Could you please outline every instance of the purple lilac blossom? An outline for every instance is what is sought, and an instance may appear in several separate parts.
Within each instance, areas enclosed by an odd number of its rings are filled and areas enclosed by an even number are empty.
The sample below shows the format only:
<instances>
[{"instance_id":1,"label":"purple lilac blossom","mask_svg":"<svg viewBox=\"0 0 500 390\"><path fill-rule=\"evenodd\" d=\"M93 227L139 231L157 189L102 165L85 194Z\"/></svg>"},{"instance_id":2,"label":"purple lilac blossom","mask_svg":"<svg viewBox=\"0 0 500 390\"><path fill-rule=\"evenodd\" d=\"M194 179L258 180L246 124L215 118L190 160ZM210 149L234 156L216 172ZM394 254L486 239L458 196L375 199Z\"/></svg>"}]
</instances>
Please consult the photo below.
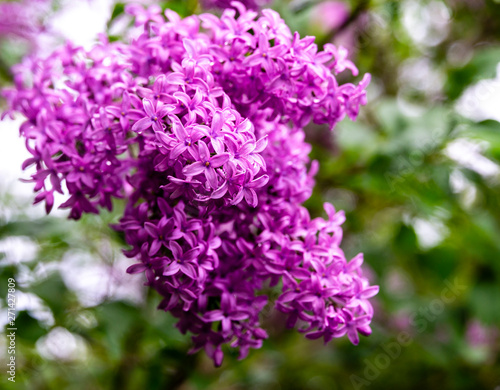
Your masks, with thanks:
<instances>
[{"instance_id":1,"label":"purple lilac blossom","mask_svg":"<svg viewBox=\"0 0 500 390\"><path fill-rule=\"evenodd\" d=\"M292 34L278 14L271 10L249 11L240 3L232 3L238 9L226 9L220 18L210 14L181 18L171 10L165 11L166 21L158 8L127 7L143 26L143 33L127 42L109 43L104 36L90 52L69 43L45 59L32 58L15 67L15 87L4 92L11 109L6 114L18 111L27 118L19 130L32 156L22 167L34 166L37 172L31 176L37 193L35 202L45 202L48 213L53 206L54 192L69 194L63 206L70 209L70 218L78 219L85 212L98 213L99 207L112 208L112 198L126 198L127 203L122 220L113 228L122 232L130 248L124 253L138 262L127 270L131 273L145 273L145 283L164 297L159 307L178 318L177 329L193 334L193 352L204 349L217 366L222 363L224 343L238 349L243 359L251 348L259 348L268 334L260 327L259 314L267 303L267 297L258 292L270 286L282 291L274 306L288 315L288 327L297 326L308 338L329 340L345 335L356 345L360 334L368 336L373 312L369 299L379 292L361 272L362 254L347 261L341 248L343 215L330 204L324 206L327 218L311 218L303 204L311 195L318 163L309 159L310 145L305 142L303 126L311 121L333 127L347 115L354 120L361 105L366 103L367 74L359 84L338 84L335 75L347 69L357 75L357 70L345 51L329 44L320 52L313 38Z\"/></svg>"},{"instance_id":2,"label":"purple lilac blossom","mask_svg":"<svg viewBox=\"0 0 500 390\"><path fill-rule=\"evenodd\" d=\"M200 0L202 7L206 9L216 8L223 9L232 7L233 0ZM257 9L270 2L270 0L244 0L240 2L248 9Z\"/></svg>"},{"instance_id":3,"label":"purple lilac blossom","mask_svg":"<svg viewBox=\"0 0 500 390\"><path fill-rule=\"evenodd\" d=\"M0 38L9 38L16 37L21 38L30 43L34 40L35 36L43 30L43 27L41 23L41 16L45 7L46 0L40 0L36 1L32 0L24 0L19 2L5 2L0 4Z\"/></svg>"}]
</instances>

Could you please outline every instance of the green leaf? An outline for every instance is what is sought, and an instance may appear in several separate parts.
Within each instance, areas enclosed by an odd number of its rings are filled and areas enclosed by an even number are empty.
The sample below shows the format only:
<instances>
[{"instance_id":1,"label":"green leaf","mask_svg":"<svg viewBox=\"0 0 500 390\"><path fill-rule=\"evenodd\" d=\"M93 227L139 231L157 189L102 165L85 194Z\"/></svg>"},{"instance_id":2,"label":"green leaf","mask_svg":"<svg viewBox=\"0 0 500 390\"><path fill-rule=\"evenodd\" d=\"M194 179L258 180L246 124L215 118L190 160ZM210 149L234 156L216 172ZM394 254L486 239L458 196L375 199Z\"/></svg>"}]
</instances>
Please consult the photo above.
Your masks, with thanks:
<instances>
[{"instance_id":1,"label":"green leaf","mask_svg":"<svg viewBox=\"0 0 500 390\"><path fill-rule=\"evenodd\" d=\"M54 273L45 279L30 287L30 292L40 297L48 306L52 311L56 318L62 318L68 306L68 304L72 295L64 283L59 273Z\"/></svg>"},{"instance_id":2,"label":"green leaf","mask_svg":"<svg viewBox=\"0 0 500 390\"><path fill-rule=\"evenodd\" d=\"M23 340L33 344L41 337L46 334L47 334L47 330L43 328L37 320L32 317L25 311L20 311L22 312L18 312L15 323L17 329L16 336Z\"/></svg>"},{"instance_id":3,"label":"green leaf","mask_svg":"<svg viewBox=\"0 0 500 390\"><path fill-rule=\"evenodd\" d=\"M500 57L500 47L490 47L479 51L478 51L470 61L464 66L460 68L450 70L445 88L448 96L451 100L457 99L465 90L468 86L481 80L495 77L497 67Z\"/></svg>"},{"instance_id":4,"label":"green leaf","mask_svg":"<svg viewBox=\"0 0 500 390\"><path fill-rule=\"evenodd\" d=\"M110 18L108 22L107 27L109 28L114 20L119 16L123 14L125 9L125 4L120 2L118 3L116 3L114 7Z\"/></svg>"}]
</instances>

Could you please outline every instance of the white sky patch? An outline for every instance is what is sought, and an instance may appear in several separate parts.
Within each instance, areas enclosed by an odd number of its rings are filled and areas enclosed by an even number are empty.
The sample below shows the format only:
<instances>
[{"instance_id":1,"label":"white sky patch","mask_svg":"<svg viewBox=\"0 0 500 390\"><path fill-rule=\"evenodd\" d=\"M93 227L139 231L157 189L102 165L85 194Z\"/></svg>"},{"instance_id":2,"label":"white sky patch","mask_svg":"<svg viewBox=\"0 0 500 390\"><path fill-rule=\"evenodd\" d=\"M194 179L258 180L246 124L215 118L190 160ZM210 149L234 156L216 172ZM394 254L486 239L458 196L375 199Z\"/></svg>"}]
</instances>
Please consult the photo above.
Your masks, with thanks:
<instances>
[{"instance_id":1,"label":"white sky patch","mask_svg":"<svg viewBox=\"0 0 500 390\"><path fill-rule=\"evenodd\" d=\"M67 38L75 44L80 45L87 49L91 48L99 33L105 32L106 28L106 23L111 15L113 2L112 0L79 1L72 0L66 0L62 2L61 11L56 14L51 20L51 26L52 30Z\"/></svg>"},{"instance_id":2,"label":"white sky patch","mask_svg":"<svg viewBox=\"0 0 500 390\"><path fill-rule=\"evenodd\" d=\"M36 343L36 348L40 355L46 359L52 360L71 361L84 360L87 358L88 350L87 344L83 338L70 332L66 329L61 327L56 327L47 335L39 339Z\"/></svg>"},{"instance_id":3,"label":"white sky patch","mask_svg":"<svg viewBox=\"0 0 500 390\"><path fill-rule=\"evenodd\" d=\"M437 219L427 219L415 218L413 221L413 226L415 231L417 235L419 245L423 249L429 249L434 247L441 243L446 236L449 232L445 225L441 221Z\"/></svg>"},{"instance_id":4,"label":"white sky patch","mask_svg":"<svg viewBox=\"0 0 500 390\"><path fill-rule=\"evenodd\" d=\"M137 260L127 258L118 252L109 254L110 263L106 263L101 257L84 251L68 251L61 261L43 262L37 264L33 270L21 263L17 265L17 272L16 279L19 285L25 287L35 284L47 278L52 274L59 272L67 288L75 293L82 307L94 307L107 300L111 301L122 300L138 305L144 302L145 296L145 275L131 275L126 273L126 269ZM44 322L48 318L41 314L32 316Z\"/></svg>"},{"instance_id":5,"label":"white sky patch","mask_svg":"<svg viewBox=\"0 0 500 390\"><path fill-rule=\"evenodd\" d=\"M29 179L31 174L35 172L34 167L28 168L25 172L21 169L23 162L32 156L26 148L24 138L19 137L19 129L24 120L20 115L13 119L6 118L0 122L0 135L3 139L0 143L0 195L6 192L14 197L14 201L29 204L33 202L35 196L33 192L34 184L21 182L20 179ZM51 215L62 217L67 217L69 211L57 209L59 205L66 201L67 197L56 192L54 194L54 206ZM38 218L42 217L46 214L44 203L41 203L22 210L31 218ZM0 217L8 221L13 218L14 209L5 208L5 205L0 205ZM63 184L63 192L66 188Z\"/></svg>"},{"instance_id":6,"label":"white sky patch","mask_svg":"<svg viewBox=\"0 0 500 390\"><path fill-rule=\"evenodd\" d=\"M403 24L411 38L418 44L425 46L435 46L442 42L448 35L450 18L450 12L444 3L440 1L432 1L423 5L421 1L409 0L403 3Z\"/></svg>"},{"instance_id":7,"label":"white sky patch","mask_svg":"<svg viewBox=\"0 0 500 390\"><path fill-rule=\"evenodd\" d=\"M22 236L11 236L0 240L0 252L4 257L0 261L0 265L14 265L23 262L28 262L34 260L38 252L38 245L28 237Z\"/></svg>"},{"instance_id":8,"label":"white sky patch","mask_svg":"<svg viewBox=\"0 0 500 390\"><path fill-rule=\"evenodd\" d=\"M59 263L55 261L50 262L38 262L33 270L29 267L23 264L19 264L17 267L17 271L16 280L20 286L24 287L28 287L50 276L54 272L58 271Z\"/></svg>"},{"instance_id":9,"label":"white sky patch","mask_svg":"<svg viewBox=\"0 0 500 390\"><path fill-rule=\"evenodd\" d=\"M483 152L487 149L488 144L485 142L474 141L463 138L459 138L449 143L445 150L445 154L450 158L462 166L476 172L487 179L493 179L497 180L500 176L500 166L481 154Z\"/></svg>"},{"instance_id":10,"label":"white sky patch","mask_svg":"<svg viewBox=\"0 0 500 390\"><path fill-rule=\"evenodd\" d=\"M444 83L444 75L436 69L433 66L430 60L424 57L414 58L405 61L399 71L399 79L401 88L409 86L417 90L431 94L439 92L442 88Z\"/></svg>"},{"instance_id":11,"label":"white sky patch","mask_svg":"<svg viewBox=\"0 0 500 390\"><path fill-rule=\"evenodd\" d=\"M122 255L120 255L114 262L113 266L110 270L110 277L113 286L112 291L112 298L118 300L125 300L137 304L144 302L145 296L145 288L144 283L146 280L145 274L130 274L126 273L126 269L131 265L138 261L135 259L129 259Z\"/></svg>"},{"instance_id":12,"label":"white sky patch","mask_svg":"<svg viewBox=\"0 0 500 390\"><path fill-rule=\"evenodd\" d=\"M30 293L25 293L21 291L16 291L16 310L20 311L22 310L26 310L30 316L36 319L46 326L53 326L55 321L54 320L53 313L37 295Z\"/></svg>"},{"instance_id":13,"label":"white sky patch","mask_svg":"<svg viewBox=\"0 0 500 390\"><path fill-rule=\"evenodd\" d=\"M14 195L27 196L32 196L32 188L27 184L19 182L19 178L24 177L24 174L21 168L22 163L32 155L26 150L24 139L19 136L19 128L23 122L23 118L19 117L15 119L6 118L0 122L0 133L2 141L0 144L0 176L3 188L9 187L9 192Z\"/></svg>"},{"instance_id":14,"label":"white sky patch","mask_svg":"<svg viewBox=\"0 0 500 390\"><path fill-rule=\"evenodd\" d=\"M470 182L460 170L454 169L450 176L450 185L453 192L461 195L460 200L462 204L465 208L470 208L473 204L476 199L477 194L477 190L475 186Z\"/></svg>"},{"instance_id":15,"label":"white sky patch","mask_svg":"<svg viewBox=\"0 0 500 390\"><path fill-rule=\"evenodd\" d=\"M31 317L39 321L43 325L47 327L53 326L55 321L51 310L37 295L30 293L25 293L17 289L15 294L16 300L16 311L27 311ZM7 326L8 320L8 308L2 308L0 311L0 327L4 327Z\"/></svg>"},{"instance_id":16,"label":"white sky patch","mask_svg":"<svg viewBox=\"0 0 500 390\"><path fill-rule=\"evenodd\" d=\"M143 285L144 279L139 275L130 275L126 273L126 268L134 262L121 256L112 264L106 264L91 254L85 252L71 251L66 254L59 268L63 279L67 287L75 292L82 306L87 307L92 307L98 305L106 300L127 300L133 303L138 303L143 300L144 292Z\"/></svg>"},{"instance_id":17,"label":"white sky patch","mask_svg":"<svg viewBox=\"0 0 500 390\"><path fill-rule=\"evenodd\" d=\"M456 106L457 112L463 116L475 121L481 121L489 119L500 121L500 62L497 66L496 78L483 80L469 87L460 98Z\"/></svg>"}]
</instances>

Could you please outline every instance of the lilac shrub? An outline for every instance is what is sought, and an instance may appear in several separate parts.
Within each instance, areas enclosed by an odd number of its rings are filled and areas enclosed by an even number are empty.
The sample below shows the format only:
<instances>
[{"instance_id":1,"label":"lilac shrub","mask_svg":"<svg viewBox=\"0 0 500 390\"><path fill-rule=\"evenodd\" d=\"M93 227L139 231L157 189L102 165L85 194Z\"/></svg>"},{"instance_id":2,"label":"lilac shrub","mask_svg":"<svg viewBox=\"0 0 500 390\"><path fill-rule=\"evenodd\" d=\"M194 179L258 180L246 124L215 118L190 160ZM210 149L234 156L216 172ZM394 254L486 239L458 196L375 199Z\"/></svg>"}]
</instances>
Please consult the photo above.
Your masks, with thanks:
<instances>
[{"instance_id":1,"label":"lilac shrub","mask_svg":"<svg viewBox=\"0 0 500 390\"><path fill-rule=\"evenodd\" d=\"M358 334L369 335L373 309L368 299L378 293L378 286L371 286L361 270L362 254L347 262L340 246L345 215L325 203L326 218L312 218L302 205L311 195L318 164L309 160L310 145L305 142L303 127L311 121L333 127L347 115L354 121L360 106L366 103L367 74L359 84L338 84L335 75L348 69L356 76L357 70L344 49L329 45L319 52L313 38L292 34L277 12L264 9L261 14L247 9L240 3L233 3L234 8L225 10L220 18L210 14L181 18L170 10L165 11L166 21L158 8L126 7L142 28L142 33L126 42L108 42L104 36L90 52L69 43L45 59L32 58L15 67L15 87L4 92L12 112L21 112L27 119L19 129L32 156L22 167L35 166L31 180L37 193L35 202L44 202L49 213L54 204L54 192L68 195L61 207L70 209L70 218L78 219L84 213L98 213L100 208L112 209L112 198L125 198L127 203L122 220L113 228L122 232L129 247L124 253L137 261L127 272L145 274L146 284L164 297L159 307L177 317L179 331L192 333L193 352L203 348L218 366L222 363L224 343L236 348L243 359L251 348L259 348L267 335L260 325L259 315L269 299L258 292L273 287L282 291L274 306L288 316L288 327L298 326L308 339L324 338L325 343L346 334L353 344L359 344Z\"/></svg>"}]
</instances>

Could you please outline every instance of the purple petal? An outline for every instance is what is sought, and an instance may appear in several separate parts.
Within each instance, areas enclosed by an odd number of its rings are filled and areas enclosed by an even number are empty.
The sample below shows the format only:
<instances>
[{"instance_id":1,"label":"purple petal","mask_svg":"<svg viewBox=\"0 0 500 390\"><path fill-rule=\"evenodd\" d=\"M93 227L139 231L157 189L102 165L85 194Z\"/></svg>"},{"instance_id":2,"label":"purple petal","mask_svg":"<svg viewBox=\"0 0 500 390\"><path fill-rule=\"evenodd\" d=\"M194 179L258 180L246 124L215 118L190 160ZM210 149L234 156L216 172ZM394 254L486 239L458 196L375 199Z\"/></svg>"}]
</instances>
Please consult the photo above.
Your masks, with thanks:
<instances>
[{"instance_id":1,"label":"purple petal","mask_svg":"<svg viewBox=\"0 0 500 390\"><path fill-rule=\"evenodd\" d=\"M165 276L169 276L174 275L180 270L180 266L179 263L175 262L171 263L163 272L164 277Z\"/></svg>"},{"instance_id":2,"label":"purple petal","mask_svg":"<svg viewBox=\"0 0 500 390\"><path fill-rule=\"evenodd\" d=\"M251 188L247 188L245 189L244 190L244 194L246 202L251 206L255 208L258 204L258 200L256 192L252 189Z\"/></svg>"},{"instance_id":3,"label":"purple petal","mask_svg":"<svg viewBox=\"0 0 500 390\"><path fill-rule=\"evenodd\" d=\"M188 137L188 135L182 123L175 121L172 125L172 129L178 140L182 142Z\"/></svg>"},{"instance_id":4,"label":"purple petal","mask_svg":"<svg viewBox=\"0 0 500 390\"><path fill-rule=\"evenodd\" d=\"M379 291L379 286L372 286L364 290L359 294L359 298L362 299L367 299L372 297L376 295Z\"/></svg>"},{"instance_id":5,"label":"purple petal","mask_svg":"<svg viewBox=\"0 0 500 390\"><path fill-rule=\"evenodd\" d=\"M199 248L193 248L184 253L183 256L184 261L191 261L195 259L198 255L200 251Z\"/></svg>"},{"instance_id":6,"label":"purple petal","mask_svg":"<svg viewBox=\"0 0 500 390\"><path fill-rule=\"evenodd\" d=\"M170 155L170 159L175 159L185 151L188 147L181 143L180 143L177 145L171 150Z\"/></svg>"},{"instance_id":7,"label":"purple petal","mask_svg":"<svg viewBox=\"0 0 500 390\"><path fill-rule=\"evenodd\" d=\"M157 226L149 222L145 222L144 227L148 234L154 238L158 238L158 233Z\"/></svg>"},{"instance_id":8,"label":"purple petal","mask_svg":"<svg viewBox=\"0 0 500 390\"><path fill-rule=\"evenodd\" d=\"M205 313L205 315L203 317L206 321L211 322L218 321L224 318L221 310L215 310Z\"/></svg>"},{"instance_id":9,"label":"purple petal","mask_svg":"<svg viewBox=\"0 0 500 390\"><path fill-rule=\"evenodd\" d=\"M282 303L290 302L296 298L298 294L294 291L289 291L284 293L279 297L278 301Z\"/></svg>"},{"instance_id":10,"label":"purple petal","mask_svg":"<svg viewBox=\"0 0 500 390\"><path fill-rule=\"evenodd\" d=\"M212 189L216 189L218 186L218 184L217 175L215 171L212 167L207 167L204 172L208 182Z\"/></svg>"},{"instance_id":11,"label":"purple petal","mask_svg":"<svg viewBox=\"0 0 500 390\"><path fill-rule=\"evenodd\" d=\"M358 333L356 329L355 329L352 328L347 330L347 334L349 339L354 345L358 345L359 343L359 337Z\"/></svg>"},{"instance_id":12,"label":"purple petal","mask_svg":"<svg viewBox=\"0 0 500 390\"><path fill-rule=\"evenodd\" d=\"M201 173L205 171L206 167L202 162L199 161L183 168L183 173L187 176L194 176Z\"/></svg>"},{"instance_id":13,"label":"purple petal","mask_svg":"<svg viewBox=\"0 0 500 390\"><path fill-rule=\"evenodd\" d=\"M259 153L263 151L267 146L268 142L267 135L264 137L263 137L257 141L254 152L257 153Z\"/></svg>"},{"instance_id":14,"label":"purple petal","mask_svg":"<svg viewBox=\"0 0 500 390\"><path fill-rule=\"evenodd\" d=\"M231 319L227 318L228 317L223 317L221 323L222 325L222 329L223 333L228 333L231 331L231 327L232 323Z\"/></svg>"},{"instance_id":15,"label":"purple petal","mask_svg":"<svg viewBox=\"0 0 500 390\"><path fill-rule=\"evenodd\" d=\"M347 272L352 272L359 268L362 265L363 261L363 254L361 253L357 255L347 264L346 268Z\"/></svg>"},{"instance_id":16,"label":"purple petal","mask_svg":"<svg viewBox=\"0 0 500 390\"><path fill-rule=\"evenodd\" d=\"M253 67L259 65L263 62L263 58L261 53L255 53L251 55L245 58L245 59L243 62L244 65L249 67Z\"/></svg>"},{"instance_id":17,"label":"purple petal","mask_svg":"<svg viewBox=\"0 0 500 390\"><path fill-rule=\"evenodd\" d=\"M220 167L228 161L230 156L229 155L228 153L222 153L224 154L219 154L214 156L210 159L210 163L211 167L216 168Z\"/></svg>"},{"instance_id":18,"label":"purple petal","mask_svg":"<svg viewBox=\"0 0 500 390\"><path fill-rule=\"evenodd\" d=\"M140 132L150 127L151 127L151 119L147 117L145 117L136 122L134 124L132 127L132 131Z\"/></svg>"},{"instance_id":19,"label":"purple petal","mask_svg":"<svg viewBox=\"0 0 500 390\"><path fill-rule=\"evenodd\" d=\"M261 53L266 52L269 48L269 43L268 39L265 34L261 33L260 33L258 42L259 44L259 46L258 46L261 52Z\"/></svg>"},{"instance_id":20,"label":"purple petal","mask_svg":"<svg viewBox=\"0 0 500 390\"><path fill-rule=\"evenodd\" d=\"M188 276L190 278L194 280L197 278L195 269L194 268L191 264L187 263L188 264L180 264L180 268L181 272Z\"/></svg>"},{"instance_id":21,"label":"purple petal","mask_svg":"<svg viewBox=\"0 0 500 390\"><path fill-rule=\"evenodd\" d=\"M178 229L176 229L172 231L171 232L168 236L168 239L171 240L176 240L181 238L182 236L183 238L183 233Z\"/></svg>"},{"instance_id":22,"label":"purple petal","mask_svg":"<svg viewBox=\"0 0 500 390\"><path fill-rule=\"evenodd\" d=\"M181 247L178 243L174 241L170 241L169 244L169 249L171 250L175 260L180 259L181 259L183 255L183 251Z\"/></svg>"},{"instance_id":23,"label":"purple petal","mask_svg":"<svg viewBox=\"0 0 500 390\"><path fill-rule=\"evenodd\" d=\"M173 72L175 73L170 73L166 78L167 83L169 84L180 85L184 84L185 80L185 78L183 74L179 72Z\"/></svg>"},{"instance_id":24,"label":"purple petal","mask_svg":"<svg viewBox=\"0 0 500 390\"><path fill-rule=\"evenodd\" d=\"M247 187L250 188L259 188L265 186L269 180L269 176L267 175L263 175L258 178L254 180L247 184Z\"/></svg>"},{"instance_id":25,"label":"purple petal","mask_svg":"<svg viewBox=\"0 0 500 390\"><path fill-rule=\"evenodd\" d=\"M202 161L208 161L210 157L210 154L207 146L204 141L200 141L198 147L199 156Z\"/></svg>"},{"instance_id":26,"label":"purple petal","mask_svg":"<svg viewBox=\"0 0 500 390\"><path fill-rule=\"evenodd\" d=\"M253 151L255 148L255 142L253 141L248 141L242 145L239 150L239 154L242 155L246 155Z\"/></svg>"},{"instance_id":27,"label":"purple petal","mask_svg":"<svg viewBox=\"0 0 500 390\"><path fill-rule=\"evenodd\" d=\"M149 256L153 256L158 253L162 245L162 243L157 239L155 239L152 243L148 252Z\"/></svg>"},{"instance_id":28,"label":"purple petal","mask_svg":"<svg viewBox=\"0 0 500 390\"><path fill-rule=\"evenodd\" d=\"M152 103L149 99L143 99L143 107L146 113L149 117L155 116L155 111L154 107Z\"/></svg>"},{"instance_id":29,"label":"purple petal","mask_svg":"<svg viewBox=\"0 0 500 390\"><path fill-rule=\"evenodd\" d=\"M223 115L221 111L216 111L214 114L212 121L211 128L213 133L216 134L220 132L224 124L224 120Z\"/></svg>"},{"instance_id":30,"label":"purple petal","mask_svg":"<svg viewBox=\"0 0 500 390\"><path fill-rule=\"evenodd\" d=\"M143 264L141 263L137 263L139 264L135 264L128 267L126 271L127 273L132 274L140 273L145 271L147 267Z\"/></svg>"},{"instance_id":31,"label":"purple petal","mask_svg":"<svg viewBox=\"0 0 500 390\"><path fill-rule=\"evenodd\" d=\"M164 129L163 124L159 121L153 121L152 124L153 130L157 133L163 133Z\"/></svg>"},{"instance_id":32,"label":"purple petal","mask_svg":"<svg viewBox=\"0 0 500 390\"><path fill-rule=\"evenodd\" d=\"M240 203L242 200L244 196L244 192L243 188L242 188L233 199L231 202L232 205L236 205Z\"/></svg>"},{"instance_id":33,"label":"purple petal","mask_svg":"<svg viewBox=\"0 0 500 390\"><path fill-rule=\"evenodd\" d=\"M211 141L211 143L216 153L221 154L224 150L224 144L221 139L217 138L212 138Z\"/></svg>"},{"instance_id":34,"label":"purple petal","mask_svg":"<svg viewBox=\"0 0 500 390\"><path fill-rule=\"evenodd\" d=\"M243 311L238 311L231 313L230 317L233 321L234 320L240 321L246 319L249 317L249 314Z\"/></svg>"},{"instance_id":35,"label":"purple petal","mask_svg":"<svg viewBox=\"0 0 500 390\"><path fill-rule=\"evenodd\" d=\"M324 336L324 331L318 331L309 333L305 334L306 338L314 340Z\"/></svg>"},{"instance_id":36,"label":"purple petal","mask_svg":"<svg viewBox=\"0 0 500 390\"><path fill-rule=\"evenodd\" d=\"M223 197L227 192L228 190L228 185L226 180L223 185L214 191L212 193L210 197L213 199L219 199Z\"/></svg>"},{"instance_id":37,"label":"purple petal","mask_svg":"<svg viewBox=\"0 0 500 390\"><path fill-rule=\"evenodd\" d=\"M174 109L174 106L172 105L163 105L157 109L156 115L159 119L163 118L170 112Z\"/></svg>"}]
</instances>

